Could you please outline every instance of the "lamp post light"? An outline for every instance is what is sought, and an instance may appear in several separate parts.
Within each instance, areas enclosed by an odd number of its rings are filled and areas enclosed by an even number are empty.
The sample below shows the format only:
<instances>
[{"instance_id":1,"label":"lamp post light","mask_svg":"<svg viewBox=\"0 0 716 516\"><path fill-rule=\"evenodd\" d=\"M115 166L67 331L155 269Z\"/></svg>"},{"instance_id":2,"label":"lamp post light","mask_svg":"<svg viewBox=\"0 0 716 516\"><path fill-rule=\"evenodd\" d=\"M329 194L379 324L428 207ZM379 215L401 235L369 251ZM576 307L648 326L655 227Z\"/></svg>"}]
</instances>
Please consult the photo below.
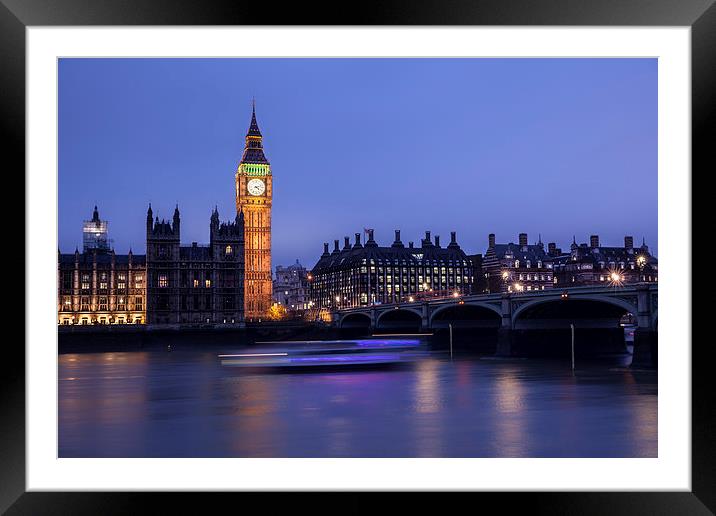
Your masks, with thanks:
<instances>
[{"instance_id":1,"label":"lamp post light","mask_svg":"<svg viewBox=\"0 0 716 516\"><path fill-rule=\"evenodd\" d=\"M612 270L609 274L609 278L610 282L613 287L613 293L616 294L617 287L622 285L623 281L623 276L620 272L616 270Z\"/></svg>"},{"instance_id":2,"label":"lamp post light","mask_svg":"<svg viewBox=\"0 0 716 516\"><path fill-rule=\"evenodd\" d=\"M508 271L506 270L501 273L502 287L502 291L506 291L508 290L507 285L510 276Z\"/></svg>"}]
</instances>

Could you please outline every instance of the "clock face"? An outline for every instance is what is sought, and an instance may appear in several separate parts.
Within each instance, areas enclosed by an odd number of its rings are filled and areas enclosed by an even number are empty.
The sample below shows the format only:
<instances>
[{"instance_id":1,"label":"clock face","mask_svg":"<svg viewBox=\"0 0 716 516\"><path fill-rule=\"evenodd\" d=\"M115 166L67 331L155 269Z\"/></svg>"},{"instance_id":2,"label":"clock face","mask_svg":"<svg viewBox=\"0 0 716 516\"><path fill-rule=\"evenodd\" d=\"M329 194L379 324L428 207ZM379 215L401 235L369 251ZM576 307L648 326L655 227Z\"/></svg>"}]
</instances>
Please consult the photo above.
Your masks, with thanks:
<instances>
[{"instance_id":1,"label":"clock face","mask_svg":"<svg viewBox=\"0 0 716 516\"><path fill-rule=\"evenodd\" d=\"M247 190L250 195L254 196L258 196L263 194L265 190L265 183L260 179L255 178L248 181L247 186Z\"/></svg>"}]
</instances>

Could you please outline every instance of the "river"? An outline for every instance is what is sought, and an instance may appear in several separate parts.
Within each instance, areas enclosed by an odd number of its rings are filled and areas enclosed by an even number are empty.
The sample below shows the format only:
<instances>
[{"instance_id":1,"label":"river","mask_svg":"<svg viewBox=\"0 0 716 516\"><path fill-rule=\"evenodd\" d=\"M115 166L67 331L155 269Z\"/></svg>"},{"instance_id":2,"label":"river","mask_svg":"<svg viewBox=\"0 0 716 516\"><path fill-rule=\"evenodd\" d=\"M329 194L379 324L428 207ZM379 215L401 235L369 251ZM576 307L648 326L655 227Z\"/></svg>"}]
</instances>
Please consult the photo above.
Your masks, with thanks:
<instances>
[{"instance_id":1,"label":"river","mask_svg":"<svg viewBox=\"0 0 716 516\"><path fill-rule=\"evenodd\" d=\"M500 359L459 354L452 361L448 354L433 352L402 368L269 374L224 367L217 355L237 350L187 346L169 351L159 348L145 351L59 354L59 457L657 457L657 373L628 370L629 354L578 363L574 374L569 359Z\"/></svg>"}]
</instances>

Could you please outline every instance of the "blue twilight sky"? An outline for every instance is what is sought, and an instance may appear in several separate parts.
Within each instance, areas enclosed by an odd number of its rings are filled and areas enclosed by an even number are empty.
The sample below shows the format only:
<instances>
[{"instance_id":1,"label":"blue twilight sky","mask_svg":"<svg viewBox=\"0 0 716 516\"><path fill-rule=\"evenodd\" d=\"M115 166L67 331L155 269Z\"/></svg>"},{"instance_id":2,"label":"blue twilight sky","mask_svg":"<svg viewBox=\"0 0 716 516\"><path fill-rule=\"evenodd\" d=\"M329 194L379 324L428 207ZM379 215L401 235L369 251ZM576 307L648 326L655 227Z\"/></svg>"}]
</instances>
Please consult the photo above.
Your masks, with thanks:
<instances>
[{"instance_id":1,"label":"blue twilight sky","mask_svg":"<svg viewBox=\"0 0 716 516\"><path fill-rule=\"evenodd\" d=\"M402 229L402 242L419 241L427 229L447 244L450 230L457 231L458 241L468 253L485 252L488 232L496 233L498 243L516 241L519 232L568 248L574 234L579 242L588 242L590 234L599 234L603 245L622 245L624 234L631 234L640 245L643 236L654 253L657 247L657 59L574 59L61 59L59 65L59 245L63 253L81 246L81 225L97 203L102 219L107 219L117 253L144 253L146 205L151 202L155 215L169 219L178 201L182 218L182 243L207 243L211 209L217 204L222 221L235 217L234 176L250 119L252 96L256 97L257 117L274 175L273 266L298 260L310 268L322 251L322 244L371 227L382 246L392 242L394 229Z\"/></svg>"}]
</instances>

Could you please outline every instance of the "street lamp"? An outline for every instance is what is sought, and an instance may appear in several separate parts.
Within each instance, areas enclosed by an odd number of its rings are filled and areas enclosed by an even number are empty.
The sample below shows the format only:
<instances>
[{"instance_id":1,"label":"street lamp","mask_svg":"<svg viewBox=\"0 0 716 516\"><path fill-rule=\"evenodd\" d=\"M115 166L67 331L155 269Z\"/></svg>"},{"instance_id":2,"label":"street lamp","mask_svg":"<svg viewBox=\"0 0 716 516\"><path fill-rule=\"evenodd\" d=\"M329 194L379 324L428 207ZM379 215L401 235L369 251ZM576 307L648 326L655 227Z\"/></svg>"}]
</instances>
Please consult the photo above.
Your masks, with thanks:
<instances>
[{"instance_id":1,"label":"street lamp","mask_svg":"<svg viewBox=\"0 0 716 516\"><path fill-rule=\"evenodd\" d=\"M609 272L608 277L612 286L613 286L614 294L616 294L617 287L622 285L624 277L618 270L614 269Z\"/></svg>"}]
</instances>

